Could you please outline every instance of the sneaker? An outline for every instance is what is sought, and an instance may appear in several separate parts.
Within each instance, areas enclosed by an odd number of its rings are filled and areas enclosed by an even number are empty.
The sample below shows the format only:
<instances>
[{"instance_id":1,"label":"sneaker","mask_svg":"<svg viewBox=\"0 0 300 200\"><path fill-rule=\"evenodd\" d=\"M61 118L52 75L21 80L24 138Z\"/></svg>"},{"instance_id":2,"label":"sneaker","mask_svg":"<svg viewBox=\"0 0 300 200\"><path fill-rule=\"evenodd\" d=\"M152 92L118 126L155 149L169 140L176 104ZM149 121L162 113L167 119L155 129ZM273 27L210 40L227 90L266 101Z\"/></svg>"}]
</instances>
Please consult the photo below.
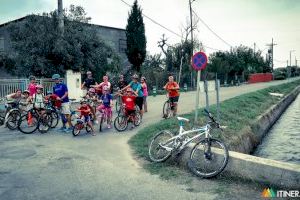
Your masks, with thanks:
<instances>
[{"instance_id":1,"label":"sneaker","mask_svg":"<svg viewBox=\"0 0 300 200\"><path fill-rule=\"evenodd\" d=\"M108 129L111 129L111 125L108 125Z\"/></svg>"},{"instance_id":2,"label":"sneaker","mask_svg":"<svg viewBox=\"0 0 300 200\"><path fill-rule=\"evenodd\" d=\"M72 131L73 129L73 127L68 127L70 128L65 128L64 131L65 132L67 133Z\"/></svg>"},{"instance_id":3,"label":"sneaker","mask_svg":"<svg viewBox=\"0 0 300 200\"><path fill-rule=\"evenodd\" d=\"M57 130L64 132L62 131L65 131L66 127L62 127Z\"/></svg>"},{"instance_id":4,"label":"sneaker","mask_svg":"<svg viewBox=\"0 0 300 200\"><path fill-rule=\"evenodd\" d=\"M96 133L92 131L92 133L91 131L92 136L96 136Z\"/></svg>"},{"instance_id":5,"label":"sneaker","mask_svg":"<svg viewBox=\"0 0 300 200\"><path fill-rule=\"evenodd\" d=\"M97 120L94 121L95 124L99 124L99 121Z\"/></svg>"}]
</instances>

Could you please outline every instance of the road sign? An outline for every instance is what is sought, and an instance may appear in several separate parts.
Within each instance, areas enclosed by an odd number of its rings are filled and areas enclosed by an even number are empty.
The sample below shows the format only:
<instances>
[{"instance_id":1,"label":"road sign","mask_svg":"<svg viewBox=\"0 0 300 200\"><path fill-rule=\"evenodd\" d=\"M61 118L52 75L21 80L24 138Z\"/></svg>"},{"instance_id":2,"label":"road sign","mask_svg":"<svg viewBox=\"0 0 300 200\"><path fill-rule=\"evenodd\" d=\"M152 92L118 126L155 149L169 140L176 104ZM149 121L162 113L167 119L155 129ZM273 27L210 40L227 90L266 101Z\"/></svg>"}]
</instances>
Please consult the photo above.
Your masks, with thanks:
<instances>
[{"instance_id":1,"label":"road sign","mask_svg":"<svg viewBox=\"0 0 300 200\"><path fill-rule=\"evenodd\" d=\"M192 58L192 66L196 71L203 70L206 68L207 62L208 60L206 54L203 52L198 52L194 54Z\"/></svg>"}]
</instances>

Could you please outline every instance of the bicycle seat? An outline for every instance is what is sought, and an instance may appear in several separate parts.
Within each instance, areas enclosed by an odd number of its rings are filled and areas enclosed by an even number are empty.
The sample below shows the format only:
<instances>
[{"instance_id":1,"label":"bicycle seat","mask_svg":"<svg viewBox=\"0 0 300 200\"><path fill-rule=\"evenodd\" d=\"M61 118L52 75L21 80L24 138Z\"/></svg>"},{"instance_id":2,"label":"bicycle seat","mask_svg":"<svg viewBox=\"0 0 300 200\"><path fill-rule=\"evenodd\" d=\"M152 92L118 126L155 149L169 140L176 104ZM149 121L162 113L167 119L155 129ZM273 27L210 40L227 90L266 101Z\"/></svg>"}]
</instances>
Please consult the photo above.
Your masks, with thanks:
<instances>
[{"instance_id":1,"label":"bicycle seat","mask_svg":"<svg viewBox=\"0 0 300 200\"><path fill-rule=\"evenodd\" d=\"M190 120L186 118L181 117L177 117L178 120L181 121L189 122Z\"/></svg>"}]
</instances>

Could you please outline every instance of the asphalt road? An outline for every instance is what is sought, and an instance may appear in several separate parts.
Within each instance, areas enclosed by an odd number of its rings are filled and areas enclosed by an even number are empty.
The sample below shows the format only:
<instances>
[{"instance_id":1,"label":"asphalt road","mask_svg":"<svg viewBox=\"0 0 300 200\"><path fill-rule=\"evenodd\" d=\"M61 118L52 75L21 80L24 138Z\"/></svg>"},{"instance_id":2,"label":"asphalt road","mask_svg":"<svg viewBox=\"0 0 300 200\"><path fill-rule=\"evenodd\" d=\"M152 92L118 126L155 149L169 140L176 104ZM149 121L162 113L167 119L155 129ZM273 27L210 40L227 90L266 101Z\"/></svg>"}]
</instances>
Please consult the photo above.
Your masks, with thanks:
<instances>
[{"instance_id":1,"label":"asphalt road","mask_svg":"<svg viewBox=\"0 0 300 200\"><path fill-rule=\"evenodd\" d=\"M112 129L99 133L94 137L90 135L82 134L75 138L70 134L62 133L56 130L43 134L37 133L29 135L25 135L19 132L0 128L0 200L24 200L28 199L59 200L70 199L74 200L111 199L205 199L220 199L222 193L222 199L258 199L263 188L256 188L251 184L232 181L229 185L227 181L217 179L209 180L203 180L196 178L191 179L188 183L173 180L169 181L163 180L156 175L152 175L145 171L135 159L127 143L130 137L147 125L161 120L161 111L165 96L149 97L149 112L145 114L143 121L140 127L121 134ZM263 83L226 88L221 88L221 101L238 95L267 87L271 85L279 84L287 81L277 81L269 83ZM193 111L195 102L195 92L181 93L179 114ZM199 105L204 106L204 96L202 92ZM214 95L211 91L210 96L211 103L215 101Z\"/></svg>"}]
</instances>

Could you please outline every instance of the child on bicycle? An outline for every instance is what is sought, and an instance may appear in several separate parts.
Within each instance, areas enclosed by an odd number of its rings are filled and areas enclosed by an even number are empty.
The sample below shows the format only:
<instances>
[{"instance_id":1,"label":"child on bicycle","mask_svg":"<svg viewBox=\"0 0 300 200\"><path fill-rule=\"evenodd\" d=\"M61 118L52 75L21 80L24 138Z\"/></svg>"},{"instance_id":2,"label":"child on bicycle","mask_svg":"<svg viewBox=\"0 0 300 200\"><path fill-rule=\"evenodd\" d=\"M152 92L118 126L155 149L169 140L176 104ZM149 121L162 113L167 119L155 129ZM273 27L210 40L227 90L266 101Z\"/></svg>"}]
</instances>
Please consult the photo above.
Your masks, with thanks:
<instances>
[{"instance_id":1,"label":"child on bicycle","mask_svg":"<svg viewBox=\"0 0 300 200\"><path fill-rule=\"evenodd\" d=\"M82 100L81 102L81 106L78 109L78 110L80 113L80 117L86 124L87 122L87 125L91 127L92 131L92 135L94 136L96 135L94 129L91 119L91 115L92 113L90 108L86 100Z\"/></svg>"},{"instance_id":2,"label":"child on bicycle","mask_svg":"<svg viewBox=\"0 0 300 200\"><path fill-rule=\"evenodd\" d=\"M97 124L98 122L96 116L96 105L98 101L98 95L97 97L96 92L94 88L90 88L88 91L88 92L84 98L89 104L88 104L90 108L94 119L95 119L95 123Z\"/></svg>"},{"instance_id":3,"label":"child on bicycle","mask_svg":"<svg viewBox=\"0 0 300 200\"><path fill-rule=\"evenodd\" d=\"M113 98L111 94L110 93L109 88L105 86L104 88L103 86L103 93L101 97L100 98L101 103L103 103L96 109L101 113L103 113L104 108L107 112L108 129L112 128L111 127L112 115L112 111L113 101L112 103Z\"/></svg>"},{"instance_id":4,"label":"child on bicycle","mask_svg":"<svg viewBox=\"0 0 300 200\"><path fill-rule=\"evenodd\" d=\"M35 86L37 87L37 91L34 95L33 93L32 101L34 108L38 110L39 112L40 110L43 115L45 107L44 100L43 87L44 86L40 85Z\"/></svg>"},{"instance_id":5,"label":"child on bicycle","mask_svg":"<svg viewBox=\"0 0 300 200\"><path fill-rule=\"evenodd\" d=\"M131 88L127 88L125 94L119 93L119 94L122 98L122 102L125 108L125 115L130 117L132 122L135 120L131 118L135 116L134 115L136 111L136 103L135 105L136 96ZM134 128L134 122L132 125L132 128Z\"/></svg>"}]
</instances>

